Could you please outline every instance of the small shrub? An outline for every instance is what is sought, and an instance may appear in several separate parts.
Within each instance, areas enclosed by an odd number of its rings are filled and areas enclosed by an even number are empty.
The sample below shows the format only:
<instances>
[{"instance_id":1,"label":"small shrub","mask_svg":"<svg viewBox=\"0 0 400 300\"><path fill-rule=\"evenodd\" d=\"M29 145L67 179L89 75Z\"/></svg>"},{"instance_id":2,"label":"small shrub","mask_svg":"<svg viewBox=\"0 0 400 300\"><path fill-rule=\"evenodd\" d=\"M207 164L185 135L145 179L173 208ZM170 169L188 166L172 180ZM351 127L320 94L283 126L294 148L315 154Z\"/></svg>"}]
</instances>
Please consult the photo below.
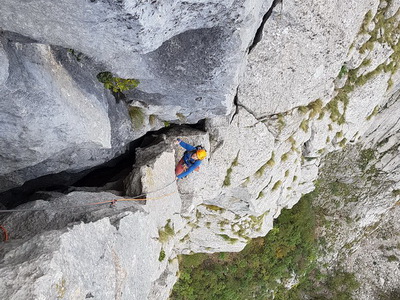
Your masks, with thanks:
<instances>
[{"instance_id":1,"label":"small shrub","mask_svg":"<svg viewBox=\"0 0 400 300\"><path fill-rule=\"evenodd\" d=\"M338 73L338 78L341 79L347 72L348 74L348 70L346 65L343 65L340 70L339 75Z\"/></svg>"},{"instance_id":2,"label":"small shrub","mask_svg":"<svg viewBox=\"0 0 400 300\"><path fill-rule=\"evenodd\" d=\"M398 261L400 260L396 257L398 256L392 255L391 255L387 257L387 260L390 262Z\"/></svg>"},{"instance_id":3,"label":"small shrub","mask_svg":"<svg viewBox=\"0 0 400 300\"><path fill-rule=\"evenodd\" d=\"M314 118L317 114L321 114L323 105L323 103L321 99L318 99L312 102L307 106L311 111L309 116L310 118Z\"/></svg>"},{"instance_id":4,"label":"small shrub","mask_svg":"<svg viewBox=\"0 0 400 300\"><path fill-rule=\"evenodd\" d=\"M145 117L145 115L143 111L140 107L133 106L129 106L129 113L132 123L133 127L136 129L138 129L142 127L144 123Z\"/></svg>"},{"instance_id":5,"label":"small shrub","mask_svg":"<svg viewBox=\"0 0 400 300\"><path fill-rule=\"evenodd\" d=\"M307 113L309 109L305 106L299 106L298 109L302 114L306 114Z\"/></svg>"},{"instance_id":6,"label":"small shrub","mask_svg":"<svg viewBox=\"0 0 400 300\"><path fill-rule=\"evenodd\" d=\"M174 229L171 227L170 222L171 224L171 219L169 219L168 218L167 223L162 229L159 229L159 239L161 243L167 242L170 238L171 237L175 235Z\"/></svg>"},{"instance_id":7,"label":"small shrub","mask_svg":"<svg viewBox=\"0 0 400 300\"><path fill-rule=\"evenodd\" d=\"M225 234L219 234L219 236L220 236L226 241L230 244L234 244L239 240L236 238L232 238Z\"/></svg>"},{"instance_id":8,"label":"small shrub","mask_svg":"<svg viewBox=\"0 0 400 300\"><path fill-rule=\"evenodd\" d=\"M158 260L160 261L160 262L164 260L166 255L164 250L163 249L160 251L159 258Z\"/></svg>"},{"instance_id":9,"label":"small shrub","mask_svg":"<svg viewBox=\"0 0 400 300\"><path fill-rule=\"evenodd\" d=\"M117 77L113 77L111 72L102 72L97 75L97 79L102 83L103 83L105 88L111 90L111 91L116 93L121 92L128 90L130 90L137 87L140 82L138 80L134 79L125 79Z\"/></svg>"},{"instance_id":10,"label":"small shrub","mask_svg":"<svg viewBox=\"0 0 400 300\"><path fill-rule=\"evenodd\" d=\"M186 117L181 113L176 113L177 118L182 122L186 122Z\"/></svg>"}]
</instances>

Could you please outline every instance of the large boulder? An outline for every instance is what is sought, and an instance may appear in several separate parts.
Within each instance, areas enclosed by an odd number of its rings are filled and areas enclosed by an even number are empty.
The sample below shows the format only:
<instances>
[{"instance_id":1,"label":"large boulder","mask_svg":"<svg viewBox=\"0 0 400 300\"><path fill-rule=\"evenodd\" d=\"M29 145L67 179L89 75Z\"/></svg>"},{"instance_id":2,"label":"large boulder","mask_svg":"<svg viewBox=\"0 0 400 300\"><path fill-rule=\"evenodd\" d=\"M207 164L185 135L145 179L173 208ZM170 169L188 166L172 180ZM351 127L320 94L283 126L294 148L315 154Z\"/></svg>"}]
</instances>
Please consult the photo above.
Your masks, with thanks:
<instances>
[{"instance_id":1,"label":"large boulder","mask_svg":"<svg viewBox=\"0 0 400 300\"><path fill-rule=\"evenodd\" d=\"M3 36L0 48L0 59L9 65L8 70L1 69L0 75L5 79L0 86L0 150L2 154L0 160L0 192L22 184L27 180L64 171L76 172L105 162L124 150L127 143L134 139L134 134L126 106L123 102L117 103L95 78L91 69L82 67L76 59L43 44L14 42Z\"/></svg>"}]
</instances>

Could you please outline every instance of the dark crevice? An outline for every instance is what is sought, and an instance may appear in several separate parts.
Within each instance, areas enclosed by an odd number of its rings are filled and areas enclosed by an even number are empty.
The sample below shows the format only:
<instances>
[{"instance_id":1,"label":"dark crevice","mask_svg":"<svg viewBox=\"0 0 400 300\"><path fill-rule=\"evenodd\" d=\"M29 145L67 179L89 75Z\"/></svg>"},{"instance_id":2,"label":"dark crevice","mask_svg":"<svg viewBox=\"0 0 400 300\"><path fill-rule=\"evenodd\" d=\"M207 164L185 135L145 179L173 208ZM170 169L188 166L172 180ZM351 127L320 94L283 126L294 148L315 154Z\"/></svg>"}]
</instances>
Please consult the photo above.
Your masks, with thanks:
<instances>
[{"instance_id":1,"label":"dark crevice","mask_svg":"<svg viewBox=\"0 0 400 300\"><path fill-rule=\"evenodd\" d=\"M115 183L112 189L124 194L122 181L127 177L132 170L132 167L135 162L135 150L138 148L143 148L156 143L161 139L163 134L167 133L171 129L179 125L173 125L161 129L157 131L150 131L145 135L129 144L123 154L107 162L87 170L77 173L61 172L44 176L25 182L22 186L0 193L0 206L2 205L8 209L14 208L21 204L40 199L45 200L50 197L47 192L57 192L65 194L75 189L84 187L103 188L106 184ZM205 120L202 120L197 123L187 126L200 130L205 131Z\"/></svg>"},{"instance_id":2,"label":"dark crevice","mask_svg":"<svg viewBox=\"0 0 400 300\"><path fill-rule=\"evenodd\" d=\"M271 6L267 12L264 16L260 25L256 33L252 43L249 48L248 53L250 53L255 46L262 40L263 30L264 26L266 22L272 14L273 10L278 3L281 3L283 6L283 0L274 0Z\"/></svg>"},{"instance_id":3,"label":"dark crevice","mask_svg":"<svg viewBox=\"0 0 400 300\"><path fill-rule=\"evenodd\" d=\"M236 89L236 95L235 93L233 104L234 102L235 107L235 111L232 116L230 122L231 125L234 118L238 113L239 110L238 91L239 88Z\"/></svg>"}]
</instances>

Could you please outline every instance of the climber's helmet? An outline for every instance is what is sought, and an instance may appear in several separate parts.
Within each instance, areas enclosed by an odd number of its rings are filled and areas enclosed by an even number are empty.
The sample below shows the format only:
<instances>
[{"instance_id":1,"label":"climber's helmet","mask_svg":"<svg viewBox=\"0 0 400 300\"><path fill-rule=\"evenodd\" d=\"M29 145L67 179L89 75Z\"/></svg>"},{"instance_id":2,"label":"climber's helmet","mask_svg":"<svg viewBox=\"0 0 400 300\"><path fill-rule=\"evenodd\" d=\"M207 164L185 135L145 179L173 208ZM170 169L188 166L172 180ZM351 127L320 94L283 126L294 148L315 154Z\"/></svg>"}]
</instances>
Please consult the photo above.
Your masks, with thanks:
<instances>
[{"instance_id":1,"label":"climber's helmet","mask_svg":"<svg viewBox=\"0 0 400 300\"><path fill-rule=\"evenodd\" d=\"M202 160L206 158L207 154L206 150L204 149L200 149L196 151L197 159Z\"/></svg>"}]
</instances>

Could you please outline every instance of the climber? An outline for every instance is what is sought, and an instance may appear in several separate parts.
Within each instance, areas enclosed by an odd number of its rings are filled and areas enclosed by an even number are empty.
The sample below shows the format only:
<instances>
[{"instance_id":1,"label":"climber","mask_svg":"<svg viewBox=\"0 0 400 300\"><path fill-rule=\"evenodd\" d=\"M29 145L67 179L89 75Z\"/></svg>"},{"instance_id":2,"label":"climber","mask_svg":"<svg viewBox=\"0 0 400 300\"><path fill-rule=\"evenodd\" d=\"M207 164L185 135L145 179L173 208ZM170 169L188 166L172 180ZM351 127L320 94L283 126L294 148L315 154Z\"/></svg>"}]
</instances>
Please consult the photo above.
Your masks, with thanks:
<instances>
[{"instance_id":1,"label":"climber","mask_svg":"<svg viewBox=\"0 0 400 300\"><path fill-rule=\"evenodd\" d=\"M195 147L182 141L181 139L177 139L174 144L178 144L186 150L182 158L178 163L175 170L176 178L180 179L188 175L195 170L198 171L200 165L207 155L206 150L201 146L197 146Z\"/></svg>"}]
</instances>

